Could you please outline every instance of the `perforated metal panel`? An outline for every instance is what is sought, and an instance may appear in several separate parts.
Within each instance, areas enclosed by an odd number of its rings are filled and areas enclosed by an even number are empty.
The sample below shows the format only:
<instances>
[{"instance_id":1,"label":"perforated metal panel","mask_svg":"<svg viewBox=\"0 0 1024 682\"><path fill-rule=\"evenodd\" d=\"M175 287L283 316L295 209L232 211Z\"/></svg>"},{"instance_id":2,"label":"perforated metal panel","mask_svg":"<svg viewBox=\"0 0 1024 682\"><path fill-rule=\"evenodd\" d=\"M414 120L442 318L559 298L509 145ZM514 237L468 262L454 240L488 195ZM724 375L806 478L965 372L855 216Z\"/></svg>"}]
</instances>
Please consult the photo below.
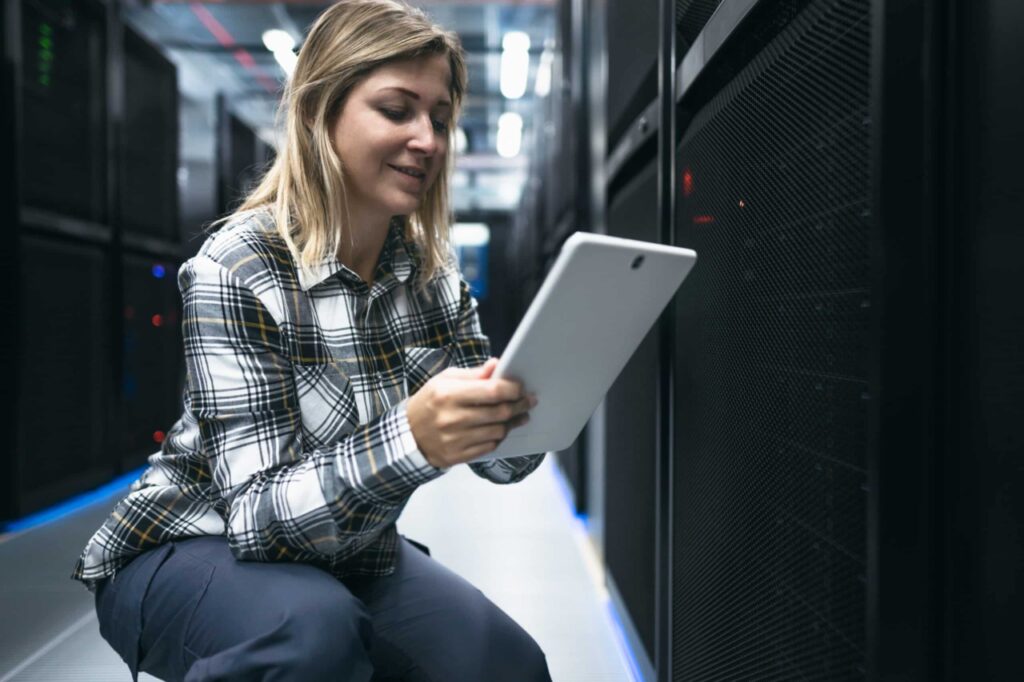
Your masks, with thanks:
<instances>
[{"instance_id":1,"label":"perforated metal panel","mask_svg":"<svg viewBox=\"0 0 1024 682\"><path fill-rule=\"evenodd\" d=\"M15 454L18 488L18 515L30 513L107 479L116 469L106 446L105 424L107 419L110 357L109 298L106 257L100 248L54 239L29 237L20 242L21 314L12 333L20 333L22 353L19 359L19 435Z\"/></svg>"},{"instance_id":2,"label":"perforated metal panel","mask_svg":"<svg viewBox=\"0 0 1024 682\"><path fill-rule=\"evenodd\" d=\"M871 225L869 85L870 23L868 0L777 2L757 23L756 34L731 36L710 79L687 108L678 160L677 242L698 252L700 260L677 299L673 544L672 678L680 680L853 680L866 676L866 626L867 442L869 385L869 229ZM730 64L729 48L741 44L746 55L761 38L767 42L747 63Z\"/></svg>"},{"instance_id":3,"label":"perforated metal panel","mask_svg":"<svg viewBox=\"0 0 1024 682\"><path fill-rule=\"evenodd\" d=\"M96 221L105 220L106 167L106 88L104 55L106 44L104 8L97 3L66 0L31 0L22 3L21 59L23 200L25 204Z\"/></svg>"},{"instance_id":4,"label":"perforated metal panel","mask_svg":"<svg viewBox=\"0 0 1024 682\"><path fill-rule=\"evenodd\" d=\"M127 230L174 241L178 241L178 192L177 177L178 155L178 95L176 69L159 51L131 29L125 27L125 98L120 170L122 186L120 193L123 219Z\"/></svg>"},{"instance_id":5,"label":"perforated metal panel","mask_svg":"<svg viewBox=\"0 0 1024 682\"><path fill-rule=\"evenodd\" d=\"M180 314L180 298L176 283L178 264L170 261L149 259L141 256L125 255L123 265L124 292L123 297L122 382L119 388L120 410L116 436L119 453L126 469L141 465L146 456L159 449L165 433L179 417L181 412L182 348Z\"/></svg>"},{"instance_id":6,"label":"perforated metal panel","mask_svg":"<svg viewBox=\"0 0 1024 682\"><path fill-rule=\"evenodd\" d=\"M604 553L610 574L649 659L654 657L655 568L655 487L658 354L657 328L647 334L605 397L605 514ZM657 164L652 158L614 198L608 212L608 230L612 236L656 242L658 238L657 205Z\"/></svg>"}]
</instances>

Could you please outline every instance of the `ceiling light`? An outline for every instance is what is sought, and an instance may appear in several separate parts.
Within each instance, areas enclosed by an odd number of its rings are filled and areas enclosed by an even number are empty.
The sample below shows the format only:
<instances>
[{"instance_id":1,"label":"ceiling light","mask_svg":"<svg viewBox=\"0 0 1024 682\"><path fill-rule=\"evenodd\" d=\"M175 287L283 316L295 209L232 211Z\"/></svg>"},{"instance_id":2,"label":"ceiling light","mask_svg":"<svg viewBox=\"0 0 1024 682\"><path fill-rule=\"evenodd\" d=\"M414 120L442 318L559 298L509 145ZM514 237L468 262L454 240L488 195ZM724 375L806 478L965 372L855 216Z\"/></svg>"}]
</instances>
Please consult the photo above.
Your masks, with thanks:
<instances>
[{"instance_id":1,"label":"ceiling light","mask_svg":"<svg viewBox=\"0 0 1024 682\"><path fill-rule=\"evenodd\" d=\"M511 158L517 156L521 148L523 120L519 114L511 112L506 112L499 117L496 147L498 154L504 158Z\"/></svg>"},{"instance_id":2,"label":"ceiling light","mask_svg":"<svg viewBox=\"0 0 1024 682\"><path fill-rule=\"evenodd\" d=\"M289 33L283 30L277 29L266 30L262 35L262 41L266 48L271 52L284 51L284 50L291 51L295 48L295 41Z\"/></svg>"},{"instance_id":3,"label":"ceiling light","mask_svg":"<svg viewBox=\"0 0 1024 682\"><path fill-rule=\"evenodd\" d=\"M509 99L517 99L522 97L526 90L529 67L529 56L530 40L528 35L522 32L513 31L505 34L502 43L503 48L500 66L500 88L502 95Z\"/></svg>"},{"instance_id":4,"label":"ceiling light","mask_svg":"<svg viewBox=\"0 0 1024 682\"><path fill-rule=\"evenodd\" d=\"M535 94L539 97L544 97L549 94L552 74L553 52L551 45L546 45L541 54L538 67L535 84Z\"/></svg>"},{"instance_id":5,"label":"ceiling light","mask_svg":"<svg viewBox=\"0 0 1024 682\"><path fill-rule=\"evenodd\" d=\"M262 35L262 40L267 49L272 52L275 58L288 77L290 77L294 70L297 61L297 57L294 52L295 42L291 35L286 31L278 29L266 30Z\"/></svg>"}]
</instances>

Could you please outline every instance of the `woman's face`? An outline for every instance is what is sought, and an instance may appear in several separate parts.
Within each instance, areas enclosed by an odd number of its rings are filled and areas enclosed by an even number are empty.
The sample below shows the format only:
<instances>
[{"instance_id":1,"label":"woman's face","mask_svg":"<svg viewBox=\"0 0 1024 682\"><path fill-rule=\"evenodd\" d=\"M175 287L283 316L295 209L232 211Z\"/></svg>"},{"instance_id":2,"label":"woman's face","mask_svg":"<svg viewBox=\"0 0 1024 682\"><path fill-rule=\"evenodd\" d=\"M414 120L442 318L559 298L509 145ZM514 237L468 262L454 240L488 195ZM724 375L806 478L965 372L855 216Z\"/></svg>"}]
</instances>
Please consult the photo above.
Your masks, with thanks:
<instances>
[{"instance_id":1,"label":"woman's face","mask_svg":"<svg viewBox=\"0 0 1024 682\"><path fill-rule=\"evenodd\" d=\"M394 215L408 215L416 209L444 166L451 112L449 97L450 70L447 56L434 55L417 59L392 63L377 68L353 88L332 125L331 137L335 151L343 165L351 215L360 223L387 221Z\"/></svg>"}]
</instances>

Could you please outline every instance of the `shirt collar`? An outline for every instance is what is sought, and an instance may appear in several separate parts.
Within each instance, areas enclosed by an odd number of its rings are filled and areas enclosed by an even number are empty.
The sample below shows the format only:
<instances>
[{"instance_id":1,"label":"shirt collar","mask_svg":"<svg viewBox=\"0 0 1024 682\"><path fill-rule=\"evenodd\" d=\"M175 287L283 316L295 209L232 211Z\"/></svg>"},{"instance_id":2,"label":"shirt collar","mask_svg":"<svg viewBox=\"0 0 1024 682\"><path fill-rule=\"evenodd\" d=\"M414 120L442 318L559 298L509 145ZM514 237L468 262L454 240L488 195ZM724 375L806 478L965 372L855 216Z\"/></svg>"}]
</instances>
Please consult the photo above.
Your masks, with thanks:
<instances>
[{"instance_id":1,"label":"shirt collar","mask_svg":"<svg viewBox=\"0 0 1024 682\"><path fill-rule=\"evenodd\" d=\"M375 283L385 281L390 275L400 283L406 283L416 270L417 262L414 242L406 241L404 233L404 220L399 217L391 221L387 237L382 249L374 279ZM355 287L363 282L358 275L336 258L330 258L314 265L305 267L297 266L299 285L303 291L307 291L333 276L337 275Z\"/></svg>"}]
</instances>

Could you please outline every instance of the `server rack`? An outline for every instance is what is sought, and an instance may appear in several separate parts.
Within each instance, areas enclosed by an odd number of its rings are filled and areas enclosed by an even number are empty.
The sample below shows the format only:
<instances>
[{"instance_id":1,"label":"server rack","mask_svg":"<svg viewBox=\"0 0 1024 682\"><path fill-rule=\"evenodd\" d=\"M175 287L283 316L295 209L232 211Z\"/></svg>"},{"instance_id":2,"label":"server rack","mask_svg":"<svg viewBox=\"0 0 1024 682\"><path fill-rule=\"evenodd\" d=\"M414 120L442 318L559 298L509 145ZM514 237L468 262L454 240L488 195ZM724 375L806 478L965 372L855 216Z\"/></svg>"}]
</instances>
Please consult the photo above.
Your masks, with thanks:
<instances>
[{"instance_id":1,"label":"server rack","mask_svg":"<svg viewBox=\"0 0 1024 682\"><path fill-rule=\"evenodd\" d=\"M120 20L116 4L89 0L21 0L4 3L2 15L3 51L3 130L5 171L15 182L5 183L3 200L13 240L3 257L10 329L3 358L8 378L7 443L0 454L4 490L0 498L0 521L20 517L109 480L134 462L120 435L122 427L122 307L126 296L122 265L127 248L152 249L151 242L129 247L132 230L147 223L131 202L126 179L140 158L132 155L138 75L132 59L143 53L143 63L153 64L155 56ZM152 161L162 169L161 180L145 188L161 196L170 209L163 218L167 233L157 249L169 270L174 271L176 214L176 91L173 66L162 60L159 73L141 81L167 86L171 127L158 126L169 141ZM166 364L180 363L180 348Z\"/></svg>"},{"instance_id":2,"label":"server rack","mask_svg":"<svg viewBox=\"0 0 1024 682\"><path fill-rule=\"evenodd\" d=\"M218 199L219 211L222 216L228 214L242 202L248 193L260 179L273 154L271 147L261 140L253 129L247 124L232 110L223 94L218 94L216 101L217 121L216 152L218 179Z\"/></svg>"},{"instance_id":3,"label":"server rack","mask_svg":"<svg viewBox=\"0 0 1024 682\"><path fill-rule=\"evenodd\" d=\"M1022 239L1016 220L1024 192L1014 161L1022 151L1022 113L1011 83L1020 73L1024 9L1007 0L896 3L884 0L658 0L655 8L596 0L585 8L585 40L567 49L587 56L586 167L590 229L613 233L628 222L623 207L656 174L656 230L644 238L696 248L701 260L646 345L627 379L620 379L588 428L585 446L591 527L609 570L610 587L645 679L956 679L977 674L994 679L1018 679L1024 671L1013 655L1021 591L1016 587L1024 481L1015 457L1024 442L1019 349L1024 333L1012 262ZM617 452L630 446L653 450L654 488L654 557L623 567L622 512ZM658 15L656 58L622 47L638 34L653 10ZM656 425L641 424L624 395L640 400L651 391L628 383L654 383ZM654 577L653 616L633 587L637 570ZM561 229L550 218L537 223L550 255ZM551 199L535 191L523 204L532 207Z\"/></svg>"}]
</instances>

